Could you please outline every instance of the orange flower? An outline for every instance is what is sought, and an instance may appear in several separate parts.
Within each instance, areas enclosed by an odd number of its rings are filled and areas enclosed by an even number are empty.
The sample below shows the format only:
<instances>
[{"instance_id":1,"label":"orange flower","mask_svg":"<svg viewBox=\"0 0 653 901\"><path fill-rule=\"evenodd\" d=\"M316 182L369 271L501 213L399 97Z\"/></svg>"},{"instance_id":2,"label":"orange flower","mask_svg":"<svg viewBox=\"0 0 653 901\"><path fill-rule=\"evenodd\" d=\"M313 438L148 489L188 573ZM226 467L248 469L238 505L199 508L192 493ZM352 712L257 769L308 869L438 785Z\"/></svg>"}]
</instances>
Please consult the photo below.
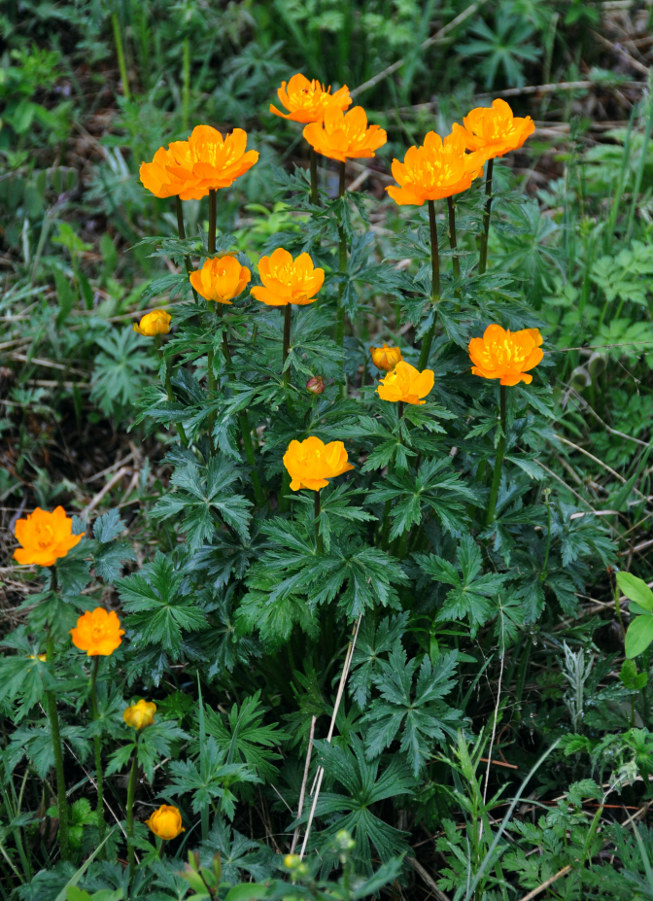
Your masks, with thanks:
<instances>
[{"instance_id":1,"label":"orange flower","mask_svg":"<svg viewBox=\"0 0 653 901\"><path fill-rule=\"evenodd\" d=\"M524 118L514 117L511 108L508 103L501 99L494 99L491 108L479 107L472 110L463 120L463 126L456 123L453 127L453 132L463 138L468 149L482 152L486 159L500 157L512 150L520 148L524 142L535 130L535 125L530 116Z\"/></svg>"},{"instance_id":2,"label":"orange flower","mask_svg":"<svg viewBox=\"0 0 653 901\"><path fill-rule=\"evenodd\" d=\"M168 150L159 147L151 163L141 163L140 178L144 186L158 197L178 195L182 199L198 199L207 195L209 191L230 186L236 178L243 174L257 162L259 155L257 151L246 151L247 135L244 130L237 128L223 138L220 132L208 125L197 125L188 140L170 143Z\"/></svg>"},{"instance_id":3,"label":"orange flower","mask_svg":"<svg viewBox=\"0 0 653 901\"><path fill-rule=\"evenodd\" d=\"M427 200L434 200L451 196L468 189L473 179L482 174L485 159L482 153L465 153L465 142L463 136L455 133L450 134L443 139L436 133L432 131L425 136L424 145L410 147L405 154L404 162L394 159L392 165L392 175L401 187L390 186L385 189L399 205L421 205Z\"/></svg>"},{"instance_id":4,"label":"orange flower","mask_svg":"<svg viewBox=\"0 0 653 901\"><path fill-rule=\"evenodd\" d=\"M241 264L235 256L225 255L225 256L207 259L201 269L190 273L190 280L193 287L197 292L208 301L214 301L218 303L231 304L233 299L241 293L249 282L251 277L250 270Z\"/></svg>"},{"instance_id":5,"label":"orange flower","mask_svg":"<svg viewBox=\"0 0 653 901\"><path fill-rule=\"evenodd\" d=\"M391 347L385 344L381 348L370 347L370 351L373 363L379 369L387 371L391 371L403 358L399 347Z\"/></svg>"},{"instance_id":6,"label":"orange flower","mask_svg":"<svg viewBox=\"0 0 653 901\"><path fill-rule=\"evenodd\" d=\"M500 385L513 386L522 381L529 385L533 379L528 371L540 363L544 355L540 347L543 340L538 328L523 329L512 333L496 324L491 324L486 328L482 338L472 338L469 344L469 354L473 365L471 370L473 374L489 379L500 379Z\"/></svg>"},{"instance_id":7,"label":"orange flower","mask_svg":"<svg viewBox=\"0 0 653 901\"><path fill-rule=\"evenodd\" d=\"M140 699L135 705L131 705L126 708L123 713L123 720L129 726L139 730L151 725L154 721L154 717L157 707L154 702L149 702L144 699Z\"/></svg>"},{"instance_id":8,"label":"orange flower","mask_svg":"<svg viewBox=\"0 0 653 901\"><path fill-rule=\"evenodd\" d=\"M259 274L264 286L251 288L250 294L267 305L282 306L289 304L306 305L316 300L315 296L322 286L324 279L324 269L314 267L310 254L302 253L295 260L288 251L278 247L271 255L262 257L258 264Z\"/></svg>"},{"instance_id":9,"label":"orange flower","mask_svg":"<svg viewBox=\"0 0 653 901\"><path fill-rule=\"evenodd\" d=\"M322 120L327 106L333 103L341 110L347 109L352 103L348 87L345 85L332 94L330 85L327 89L315 79L310 81L302 74L293 75L288 83L283 82L277 92L280 103L290 112L284 113L271 104L268 111L286 119L302 123L308 123Z\"/></svg>"},{"instance_id":10,"label":"orange flower","mask_svg":"<svg viewBox=\"0 0 653 901\"><path fill-rule=\"evenodd\" d=\"M15 550L13 557L18 563L23 565L36 564L43 566L51 566L60 558L65 557L70 550L77 545L84 535L84 532L76 535L72 535L72 518L67 518L63 506L58 506L52 513L37 508L24 519L17 520L14 531L15 536L22 547Z\"/></svg>"},{"instance_id":11,"label":"orange flower","mask_svg":"<svg viewBox=\"0 0 653 901\"><path fill-rule=\"evenodd\" d=\"M115 611L108 611L98 606L92 611L87 611L79 617L75 628L70 631L73 643L79 650L86 651L87 656L109 656L116 650L121 643L125 630L120 628L120 621Z\"/></svg>"},{"instance_id":12,"label":"orange flower","mask_svg":"<svg viewBox=\"0 0 653 901\"><path fill-rule=\"evenodd\" d=\"M177 807L163 804L155 811L150 816L145 823L155 835L165 840L170 840L176 838L184 829L180 812Z\"/></svg>"},{"instance_id":13,"label":"orange flower","mask_svg":"<svg viewBox=\"0 0 653 901\"><path fill-rule=\"evenodd\" d=\"M377 125L368 126L364 109L358 105L345 113L336 102L326 108L323 121L309 123L304 127L303 136L316 152L329 158L344 162L349 158L374 157L375 151L385 144L387 140L386 131Z\"/></svg>"},{"instance_id":14,"label":"orange flower","mask_svg":"<svg viewBox=\"0 0 653 901\"><path fill-rule=\"evenodd\" d=\"M138 324L133 323L133 330L141 335L150 337L162 334L168 334L170 330L171 315L162 309L156 309L144 315Z\"/></svg>"},{"instance_id":15,"label":"orange flower","mask_svg":"<svg viewBox=\"0 0 653 901\"><path fill-rule=\"evenodd\" d=\"M182 199L199 199L205 196L209 192L191 174L191 160L188 141L178 141L170 144L167 150L162 147L157 150L151 163L143 162L140 167L139 176L144 187L158 197L163 198L171 196L178 196Z\"/></svg>"},{"instance_id":16,"label":"orange flower","mask_svg":"<svg viewBox=\"0 0 653 901\"><path fill-rule=\"evenodd\" d=\"M434 383L434 371L427 369L421 372L405 361L400 361L390 373L382 380L377 388L378 396L386 401L401 402L417 405L421 405L425 403L424 397L432 390Z\"/></svg>"},{"instance_id":17,"label":"orange flower","mask_svg":"<svg viewBox=\"0 0 653 901\"><path fill-rule=\"evenodd\" d=\"M316 491L328 485L328 480L353 469L353 465L348 462L348 455L342 441L333 441L325 445L320 439L314 436L310 436L303 441L292 440L283 458L283 463L291 477L290 488L295 491L305 488Z\"/></svg>"}]
</instances>

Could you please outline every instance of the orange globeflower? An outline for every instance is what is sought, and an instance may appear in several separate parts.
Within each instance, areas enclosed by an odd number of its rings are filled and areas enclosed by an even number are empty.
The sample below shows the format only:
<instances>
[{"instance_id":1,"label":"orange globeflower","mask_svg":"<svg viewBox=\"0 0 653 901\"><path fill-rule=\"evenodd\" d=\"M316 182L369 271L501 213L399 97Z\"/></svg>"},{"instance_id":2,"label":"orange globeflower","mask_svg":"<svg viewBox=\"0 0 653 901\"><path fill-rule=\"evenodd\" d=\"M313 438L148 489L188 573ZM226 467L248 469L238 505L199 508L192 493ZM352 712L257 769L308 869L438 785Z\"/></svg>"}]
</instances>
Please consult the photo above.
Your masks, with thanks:
<instances>
[{"instance_id":1,"label":"orange globeflower","mask_svg":"<svg viewBox=\"0 0 653 901\"><path fill-rule=\"evenodd\" d=\"M422 205L427 200L435 200L451 196L468 189L473 179L482 174L485 158L482 153L466 154L464 137L454 132L443 139L436 133L432 131L425 136L424 145L410 147L405 154L404 162L394 159L391 167L393 176L400 186L390 186L385 189L396 203L403 205Z\"/></svg>"},{"instance_id":2,"label":"orange globeflower","mask_svg":"<svg viewBox=\"0 0 653 901\"><path fill-rule=\"evenodd\" d=\"M73 643L79 650L86 651L87 656L109 656L116 650L121 643L125 630L120 627L120 621L115 611L108 611L98 606L92 611L87 611L78 618L76 627L70 630Z\"/></svg>"},{"instance_id":3,"label":"orange globeflower","mask_svg":"<svg viewBox=\"0 0 653 901\"><path fill-rule=\"evenodd\" d=\"M271 104L269 108L270 112L286 119L302 123L308 123L322 120L327 107L333 102L341 111L346 109L353 103L346 84L332 94L330 85L327 89L315 79L310 81L302 74L298 73L290 78L287 84L284 80L277 92L280 103L290 112L284 113Z\"/></svg>"},{"instance_id":4,"label":"orange globeflower","mask_svg":"<svg viewBox=\"0 0 653 901\"><path fill-rule=\"evenodd\" d=\"M144 187L159 198L178 196L183 200L188 199L200 199L208 194L208 189L200 185L197 179L192 176L191 169L192 162L190 156L188 141L177 141L170 144L167 150L162 147L157 150L151 163L142 162L139 172L140 179Z\"/></svg>"},{"instance_id":5,"label":"orange globeflower","mask_svg":"<svg viewBox=\"0 0 653 901\"><path fill-rule=\"evenodd\" d=\"M390 347L384 343L382 347L370 347L370 351L373 363L379 369L387 371L391 371L403 358L399 347Z\"/></svg>"},{"instance_id":6,"label":"orange globeflower","mask_svg":"<svg viewBox=\"0 0 653 901\"><path fill-rule=\"evenodd\" d=\"M69 551L79 543L84 536L84 532L76 535L72 535L72 518L67 518L63 506L58 506L52 513L37 507L26 519L16 520L14 532L16 538L22 547L15 550L13 557L19 564L26 565L35 564L43 566L51 566L60 558L65 557Z\"/></svg>"},{"instance_id":7,"label":"orange globeflower","mask_svg":"<svg viewBox=\"0 0 653 901\"><path fill-rule=\"evenodd\" d=\"M530 116L524 118L514 117L511 108L508 103L501 99L494 99L491 108L481 107L473 109L463 120L463 126L456 123L453 127L453 133L463 138L468 149L474 151L479 151L488 159L502 156L512 150L520 148L524 142L535 130L535 125Z\"/></svg>"},{"instance_id":8,"label":"orange globeflower","mask_svg":"<svg viewBox=\"0 0 653 901\"><path fill-rule=\"evenodd\" d=\"M489 379L500 379L500 385L513 386L522 381L529 385L532 381L532 376L527 372L541 362L543 353L540 347L543 339L537 328L523 329L512 333L496 324L491 324L486 328L482 338L472 338L469 343L469 354L473 365L471 370L473 374Z\"/></svg>"},{"instance_id":9,"label":"orange globeflower","mask_svg":"<svg viewBox=\"0 0 653 901\"><path fill-rule=\"evenodd\" d=\"M141 335L150 337L162 334L168 334L170 330L171 315L162 309L156 309L144 315L138 323L133 323L133 330Z\"/></svg>"},{"instance_id":10,"label":"orange globeflower","mask_svg":"<svg viewBox=\"0 0 653 901\"><path fill-rule=\"evenodd\" d=\"M170 840L175 838L186 829L182 825L182 820L180 812L177 807L163 804L155 811L150 816L145 823L155 835L164 840Z\"/></svg>"},{"instance_id":11,"label":"orange globeflower","mask_svg":"<svg viewBox=\"0 0 653 901\"><path fill-rule=\"evenodd\" d=\"M253 150L246 151L247 135L244 130L237 128L223 138L221 133L209 125L197 125L188 140L188 156L177 166L168 166L173 176L194 180L205 192L230 186L236 178L248 171L258 161L259 153Z\"/></svg>"},{"instance_id":12,"label":"orange globeflower","mask_svg":"<svg viewBox=\"0 0 653 901\"><path fill-rule=\"evenodd\" d=\"M318 154L346 163L347 158L374 157L375 151L385 144L387 140L386 131L376 124L368 127L366 113L362 107L357 106L344 113L337 102L326 107L323 121L306 124L302 135Z\"/></svg>"},{"instance_id":13,"label":"orange globeflower","mask_svg":"<svg viewBox=\"0 0 653 901\"><path fill-rule=\"evenodd\" d=\"M207 259L200 270L196 270L190 273L190 282L197 293L209 301L226 304L231 304L234 297L238 296L250 281L251 273L249 269L241 264L235 256L225 255L225 256Z\"/></svg>"},{"instance_id":14,"label":"orange globeflower","mask_svg":"<svg viewBox=\"0 0 653 901\"><path fill-rule=\"evenodd\" d=\"M123 713L123 720L127 725L136 729L140 730L150 725L154 722L154 714L156 713L157 707L154 702L149 702L144 699L140 699L136 704L128 706Z\"/></svg>"},{"instance_id":15,"label":"orange globeflower","mask_svg":"<svg viewBox=\"0 0 653 901\"><path fill-rule=\"evenodd\" d=\"M314 436L310 436L303 441L292 440L283 458L284 465L291 477L290 488L295 491L305 488L316 491L328 485L328 480L353 469L353 465L348 462L348 455L343 443L339 441L333 441L325 445L320 439Z\"/></svg>"},{"instance_id":16,"label":"orange globeflower","mask_svg":"<svg viewBox=\"0 0 653 901\"><path fill-rule=\"evenodd\" d=\"M426 369L421 372L410 364L404 361L400 361L391 372L386 375L377 388L377 392L380 398L392 402L402 402L417 405L421 405L425 403L424 397L432 390L434 383L434 374L432 370Z\"/></svg>"},{"instance_id":17,"label":"orange globeflower","mask_svg":"<svg viewBox=\"0 0 653 901\"><path fill-rule=\"evenodd\" d=\"M258 263L259 275L263 283L263 287L252 287L250 294L267 305L278 306L285 306L289 304L306 305L315 301L315 296L322 286L324 279L324 269L315 268L309 253L302 253L296 259L284 248L278 248L269 256L263 256Z\"/></svg>"}]
</instances>

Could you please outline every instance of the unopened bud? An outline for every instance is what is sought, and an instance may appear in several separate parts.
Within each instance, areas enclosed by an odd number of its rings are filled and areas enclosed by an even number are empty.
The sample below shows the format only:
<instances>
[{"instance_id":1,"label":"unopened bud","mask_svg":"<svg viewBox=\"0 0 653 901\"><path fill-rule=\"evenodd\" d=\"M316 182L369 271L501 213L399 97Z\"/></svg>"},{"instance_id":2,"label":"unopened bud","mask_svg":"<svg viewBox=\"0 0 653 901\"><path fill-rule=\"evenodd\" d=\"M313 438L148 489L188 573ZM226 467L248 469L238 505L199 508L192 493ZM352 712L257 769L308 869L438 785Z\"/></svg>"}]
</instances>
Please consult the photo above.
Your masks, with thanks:
<instances>
[{"instance_id":1,"label":"unopened bud","mask_svg":"<svg viewBox=\"0 0 653 901\"><path fill-rule=\"evenodd\" d=\"M314 376L309 379L306 384L306 390L311 393L317 396L322 394L325 389L325 385L323 379L319 376Z\"/></svg>"}]
</instances>

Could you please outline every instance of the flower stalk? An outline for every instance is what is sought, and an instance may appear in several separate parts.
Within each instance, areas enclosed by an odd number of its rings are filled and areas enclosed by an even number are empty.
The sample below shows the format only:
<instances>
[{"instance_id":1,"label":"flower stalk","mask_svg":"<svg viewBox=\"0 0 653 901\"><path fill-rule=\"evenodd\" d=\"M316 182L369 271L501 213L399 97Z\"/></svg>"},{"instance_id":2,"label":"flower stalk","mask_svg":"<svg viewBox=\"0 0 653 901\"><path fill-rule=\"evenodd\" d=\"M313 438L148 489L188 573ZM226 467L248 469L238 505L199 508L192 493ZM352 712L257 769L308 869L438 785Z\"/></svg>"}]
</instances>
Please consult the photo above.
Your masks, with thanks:
<instances>
[{"instance_id":1,"label":"flower stalk","mask_svg":"<svg viewBox=\"0 0 653 901\"><path fill-rule=\"evenodd\" d=\"M283 346L282 364L283 380L284 386L288 387L290 383L290 371L284 368L285 366L290 346L291 324L291 304L287 304L283 309L284 313Z\"/></svg>"},{"instance_id":2,"label":"flower stalk","mask_svg":"<svg viewBox=\"0 0 653 901\"><path fill-rule=\"evenodd\" d=\"M338 290L336 334L336 342L339 347L344 347L345 315L345 311L342 302L342 298L344 291L344 281L341 280ZM345 231L341 221L338 225L339 253L339 271L343 277L346 269L347 259L347 248ZM339 190L338 194L339 198L344 197L345 191L345 162L339 162Z\"/></svg>"},{"instance_id":3,"label":"flower stalk","mask_svg":"<svg viewBox=\"0 0 653 901\"><path fill-rule=\"evenodd\" d=\"M155 341L156 347L160 357L163 368L164 376L164 384L169 402L174 403L175 399L171 381L169 366L168 361L165 357L163 351L161 335L155 335ZM181 442L184 447L188 447L188 439L183 424L179 422L175 422L175 426Z\"/></svg>"},{"instance_id":4,"label":"flower stalk","mask_svg":"<svg viewBox=\"0 0 653 901\"><path fill-rule=\"evenodd\" d=\"M105 834L105 825L103 805L103 775L101 753L101 737L98 730L99 716L97 699L96 684L97 676L99 665L99 656L95 654L93 662L90 687L90 695L92 714L93 719L96 729L94 736L94 744L96 775L97 797L97 821L100 845L104 840Z\"/></svg>"},{"instance_id":5,"label":"flower stalk","mask_svg":"<svg viewBox=\"0 0 653 901\"><path fill-rule=\"evenodd\" d=\"M440 294L440 278L439 251L435 210L435 204L434 200L428 200L428 204L431 250L432 278L432 291L431 302L433 309L433 322L422 345L418 366L420 370L424 369L429 357L437 323L436 312Z\"/></svg>"},{"instance_id":6,"label":"flower stalk","mask_svg":"<svg viewBox=\"0 0 653 901\"><path fill-rule=\"evenodd\" d=\"M493 523L500 482L501 472L506 445L506 426L507 420L506 413L507 397L505 385L500 385L500 427L501 431L497 446L494 470L485 524L489 526Z\"/></svg>"},{"instance_id":7,"label":"flower stalk","mask_svg":"<svg viewBox=\"0 0 653 901\"><path fill-rule=\"evenodd\" d=\"M112 24L120 74L124 98L129 101L131 97L127 72L124 50L117 11L112 13Z\"/></svg>"},{"instance_id":8,"label":"flower stalk","mask_svg":"<svg viewBox=\"0 0 653 901\"><path fill-rule=\"evenodd\" d=\"M52 746L54 758L57 793L57 805L59 825L59 837L61 856L62 860L67 861L70 857L69 834L69 813L67 800L61 734L56 699L54 692L49 690L45 692L47 714L50 728ZM52 666L54 658L54 641L51 628L47 627L46 660ZM51 570L53 589L56 589L56 571L53 566Z\"/></svg>"},{"instance_id":9,"label":"flower stalk","mask_svg":"<svg viewBox=\"0 0 653 901\"><path fill-rule=\"evenodd\" d=\"M492 183L494 158L488 159L485 186L485 205L483 213L481 240L479 262L479 273L482 274L486 271L487 265L487 253L492 201Z\"/></svg>"},{"instance_id":10,"label":"flower stalk","mask_svg":"<svg viewBox=\"0 0 653 901\"><path fill-rule=\"evenodd\" d=\"M314 524L317 552L321 554L323 551L323 545L322 538L320 533L319 524L321 509L320 490L314 492Z\"/></svg>"},{"instance_id":11,"label":"flower stalk","mask_svg":"<svg viewBox=\"0 0 653 901\"><path fill-rule=\"evenodd\" d=\"M448 212L448 227L450 245L453 255L452 259L453 265L454 275L456 279L460 279L460 263L457 251L456 222L455 219L455 204L452 196L447 196Z\"/></svg>"},{"instance_id":12,"label":"flower stalk","mask_svg":"<svg viewBox=\"0 0 653 901\"><path fill-rule=\"evenodd\" d=\"M208 238L207 244L209 256L215 254L216 250L217 220L217 189L209 189L209 215Z\"/></svg>"},{"instance_id":13,"label":"flower stalk","mask_svg":"<svg viewBox=\"0 0 653 901\"><path fill-rule=\"evenodd\" d=\"M183 204L178 194L175 198L176 202L176 210L178 233L180 239L185 240L186 236L183 212ZM184 257L184 263L187 273L190 275L192 268L190 257L187 253ZM197 294L193 288L194 299L197 301Z\"/></svg>"},{"instance_id":14,"label":"flower stalk","mask_svg":"<svg viewBox=\"0 0 653 901\"><path fill-rule=\"evenodd\" d=\"M135 857L133 841L134 804L138 770L138 760L137 745L136 743L133 752L127 794L127 815L126 824L129 874L130 880L133 879L135 872Z\"/></svg>"},{"instance_id":15,"label":"flower stalk","mask_svg":"<svg viewBox=\"0 0 653 901\"><path fill-rule=\"evenodd\" d=\"M319 201L318 184L317 159L317 153L311 146L310 153L310 181L311 185L310 190L310 200L313 205L318 205Z\"/></svg>"}]
</instances>

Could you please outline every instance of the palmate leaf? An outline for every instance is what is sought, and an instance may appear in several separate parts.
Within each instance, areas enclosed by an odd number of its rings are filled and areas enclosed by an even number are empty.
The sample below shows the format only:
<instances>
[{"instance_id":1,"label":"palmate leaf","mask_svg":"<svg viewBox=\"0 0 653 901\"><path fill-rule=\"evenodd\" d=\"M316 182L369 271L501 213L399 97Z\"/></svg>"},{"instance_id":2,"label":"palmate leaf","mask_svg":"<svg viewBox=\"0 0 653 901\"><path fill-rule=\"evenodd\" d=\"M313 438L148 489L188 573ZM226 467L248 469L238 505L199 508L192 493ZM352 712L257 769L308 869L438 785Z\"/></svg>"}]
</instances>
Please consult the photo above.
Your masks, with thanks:
<instances>
[{"instance_id":1,"label":"palmate leaf","mask_svg":"<svg viewBox=\"0 0 653 901\"><path fill-rule=\"evenodd\" d=\"M232 486L240 477L238 469L220 457L212 457L207 466L202 466L197 462L190 463L176 470L171 480L176 493L164 495L154 507L153 515L158 518L176 517L181 515L181 526L186 531L191 548L196 548L212 539L216 530L217 516L244 540L248 540L251 502L242 495L234 493Z\"/></svg>"},{"instance_id":2,"label":"palmate leaf","mask_svg":"<svg viewBox=\"0 0 653 901\"><path fill-rule=\"evenodd\" d=\"M211 867L216 853L220 854L220 860L222 881L232 885L244 878L245 873L255 880L265 880L269 875L273 856L272 850L248 838L230 827L220 817L216 817L206 840L200 844L203 866ZM242 901L250 901L245 894Z\"/></svg>"},{"instance_id":3,"label":"palmate leaf","mask_svg":"<svg viewBox=\"0 0 653 901\"><path fill-rule=\"evenodd\" d=\"M381 661L378 674L373 681L382 697L374 699L368 712L363 718L363 722L369 724L367 735L367 757L376 757L400 735L400 749L405 752L416 776L432 752L433 741L443 741L446 734L452 735L461 724L462 712L447 705L443 700L454 687L458 653L453 651L439 657L433 665L427 655L407 661L405 649L396 647L387 661Z\"/></svg>"},{"instance_id":4,"label":"palmate leaf","mask_svg":"<svg viewBox=\"0 0 653 901\"><path fill-rule=\"evenodd\" d=\"M375 628L372 618L365 618L362 622L354 655L349 683L349 690L361 710L366 707L373 681L379 670L382 656L389 654L400 642L408 623L408 613L404 612L391 617L384 617Z\"/></svg>"},{"instance_id":5,"label":"palmate leaf","mask_svg":"<svg viewBox=\"0 0 653 901\"><path fill-rule=\"evenodd\" d=\"M355 548L352 541L347 541L344 547L334 544L331 553L317 558L312 569L313 581L311 588L311 600L318 604L332 601L337 595L339 608L343 610L349 620L355 619L366 610L382 606L398 607L399 599L396 586L406 584L408 579L398 561L380 549L364 546Z\"/></svg>"},{"instance_id":6,"label":"palmate leaf","mask_svg":"<svg viewBox=\"0 0 653 901\"><path fill-rule=\"evenodd\" d=\"M412 793L415 783L405 763L395 756L387 767L383 767L381 758L369 761L366 756L364 746L360 736L352 735L350 747L336 747L324 741L316 741L315 745L326 774L342 786L344 793L324 791L320 794L315 814L324 817L335 815L339 817L322 832L322 836L335 834L340 829L349 830L356 842L355 856L361 867L368 871L371 866L371 854L372 846L383 861L406 852L407 848L404 838L407 834L388 824L370 810L371 805L393 798Z\"/></svg>"},{"instance_id":7,"label":"palmate leaf","mask_svg":"<svg viewBox=\"0 0 653 901\"><path fill-rule=\"evenodd\" d=\"M117 509L113 509L96 519L93 529L93 533L98 544L93 551L93 564L96 574L105 582L114 583L122 574L122 564L127 560L134 559L134 552L130 542L116 540L126 526Z\"/></svg>"},{"instance_id":8,"label":"palmate leaf","mask_svg":"<svg viewBox=\"0 0 653 901\"><path fill-rule=\"evenodd\" d=\"M277 774L277 769L272 761L279 759L281 755L269 749L278 746L281 741L289 736L274 723L264 726L263 721L265 711L260 702L261 692L258 691L253 695L244 699L240 705L234 704L226 717L220 715L209 707L205 709L207 732L215 738L217 746L226 753L226 763L245 763L249 769L267 781L273 780Z\"/></svg>"},{"instance_id":9,"label":"palmate leaf","mask_svg":"<svg viewBox=\"0 0 653 901\"><path fill-rule=\"evenodd\" d=\"M140 571L118 582L117 587L125 610L132 615L127 620L133 647L148 649L151 645L157 650L170 652L175 657L181 650L183 632L194 632L206 626L206 614L194 602L193 594L182 590L183 574L174 570L172 561L158 551L154 561L144 566Z\"/></svg>"},{"instance_id":10,"label":"palmate leaf","mask_svg":"<svg viewBox=\"0 0 653 901\"><path fill-rule=\"evenodd\" d=\"M422 570L436 580L453 586L446 594L443 605L437 615L437 621L463 620L468 619L471 637L474 637L479 628L495 616L498 609L497 597L504 587L508 577L502 574L481 574L482 560L481 551L472 537L465 534L460 540L457 555L457 566L436 555L420 555L416 558Z\"/></svg>"}]
</instances>

